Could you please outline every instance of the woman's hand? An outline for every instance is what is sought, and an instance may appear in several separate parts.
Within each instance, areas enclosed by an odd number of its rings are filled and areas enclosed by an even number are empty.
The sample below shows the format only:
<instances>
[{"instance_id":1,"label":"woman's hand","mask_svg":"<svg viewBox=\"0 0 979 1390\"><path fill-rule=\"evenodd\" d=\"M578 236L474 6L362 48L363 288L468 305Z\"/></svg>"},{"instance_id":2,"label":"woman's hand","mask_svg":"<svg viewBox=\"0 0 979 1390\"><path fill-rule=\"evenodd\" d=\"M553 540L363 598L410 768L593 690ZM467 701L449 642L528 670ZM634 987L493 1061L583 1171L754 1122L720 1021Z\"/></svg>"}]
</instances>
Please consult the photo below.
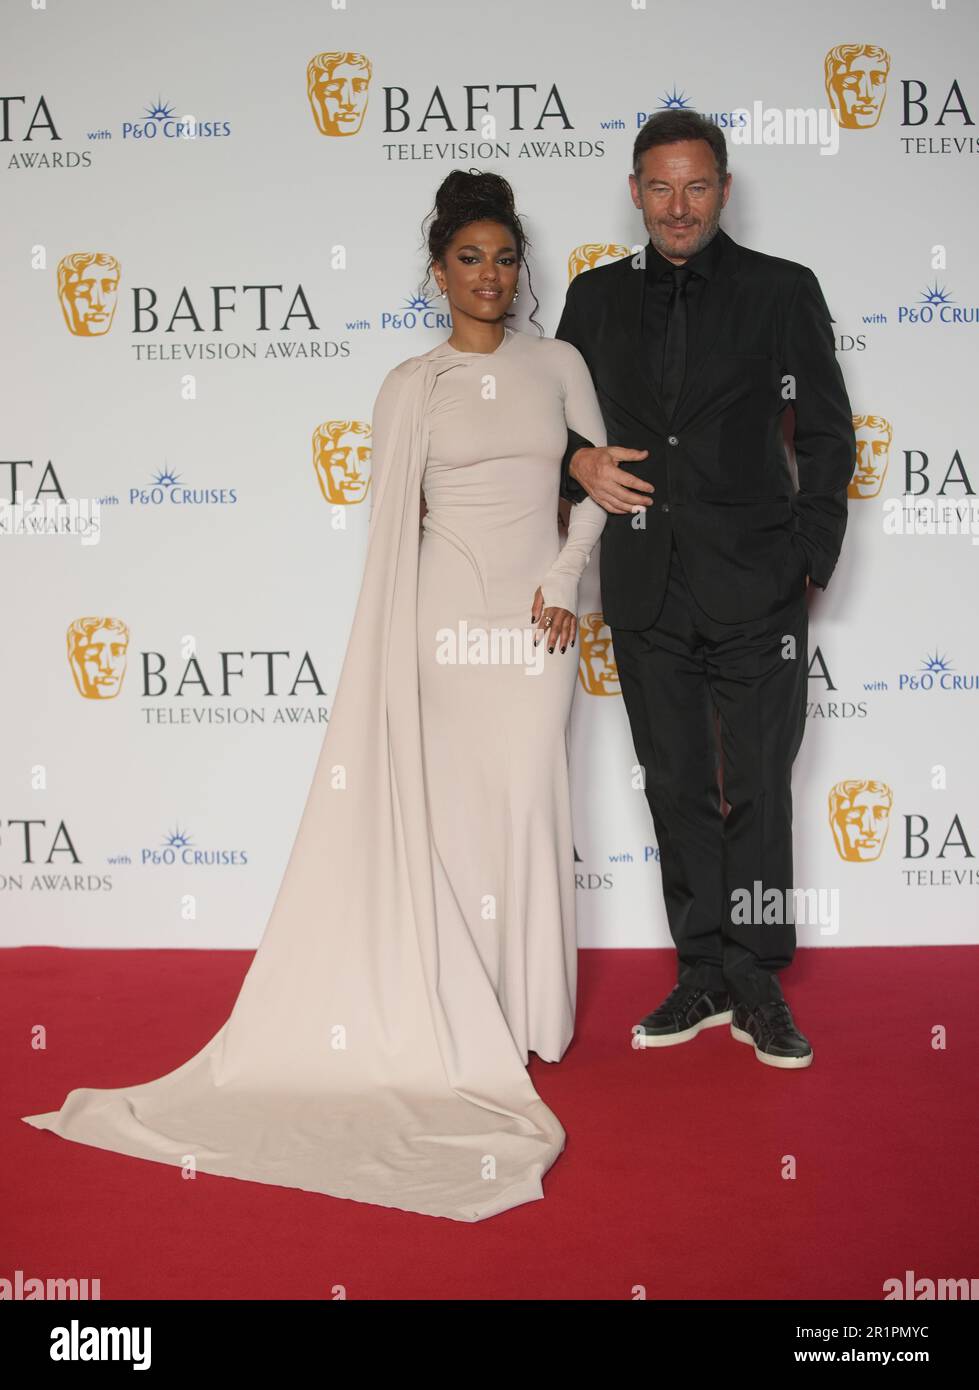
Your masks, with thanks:
<instances>
[{"instance_id":1,"label":"woman's hand","mask_svg":"<svg viewBox=\"0 0 979 1390\"><path fill-rule=\"evenodd\" d=\"M576 638L577 628L577 621L574 614L562 608L554 607L544 608L542 591L539 586L534 597L532 612L532 621L536 623L539 635L535 636L535 647L543 636L550 653L560 642L560 649L563 653L569 644L573 646Z\"/></svg>"}]
</instances>

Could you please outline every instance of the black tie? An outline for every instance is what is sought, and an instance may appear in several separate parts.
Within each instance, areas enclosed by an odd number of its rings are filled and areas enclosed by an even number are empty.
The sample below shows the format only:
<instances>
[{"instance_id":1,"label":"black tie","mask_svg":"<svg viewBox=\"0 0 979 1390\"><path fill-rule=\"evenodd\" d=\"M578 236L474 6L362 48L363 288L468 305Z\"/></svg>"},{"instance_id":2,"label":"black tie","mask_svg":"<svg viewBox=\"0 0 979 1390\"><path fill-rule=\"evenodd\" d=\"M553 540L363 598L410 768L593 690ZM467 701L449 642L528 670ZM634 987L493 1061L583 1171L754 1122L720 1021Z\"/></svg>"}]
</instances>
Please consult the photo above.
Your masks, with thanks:
<instances>
[{"instance_id":1,"label":"black tie","mask_svg":"<svg viewBox=\"0 0 979 1390\"><path fill-rule=\"evenodd\" d=\"M686 286L692 272L686 265L673 267L673 286L668 309L662 379L662 395L668 418L671 416L682 387L685 373L687 348L687 309Z\"/></svg>"}]
</instances>

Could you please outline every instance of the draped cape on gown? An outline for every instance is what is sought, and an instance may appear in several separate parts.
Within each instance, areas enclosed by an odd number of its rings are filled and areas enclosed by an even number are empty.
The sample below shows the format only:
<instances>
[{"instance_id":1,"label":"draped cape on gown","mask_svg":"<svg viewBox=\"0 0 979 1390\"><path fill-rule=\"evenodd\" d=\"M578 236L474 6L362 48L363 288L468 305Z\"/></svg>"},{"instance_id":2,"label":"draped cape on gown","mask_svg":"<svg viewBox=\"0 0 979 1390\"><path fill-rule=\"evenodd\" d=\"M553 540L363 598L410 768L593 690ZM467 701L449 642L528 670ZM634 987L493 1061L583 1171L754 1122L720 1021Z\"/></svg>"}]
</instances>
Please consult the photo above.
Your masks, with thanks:
<instances>
[{"instance_id":1,"label":"draped cape on gown","mask_svg":"<svg viewBox=\"0 0 979 1390\"><path fill-rule=\"evenodd\" d=\"M90 1146L209 1173L286 1186L464 1221L477 1221L543 1196L542 1179L565 1145L564 1128L535 1090L461 917L436 916L420 721L415 605L420 551L418 503L427 453L426 403L441 372L461 370L484 353L412 357L389 372L375 411L373 448L377 473L362 583L330 720L290 857L261 941L226 1023L193 1057L158 1079L114 1089L74 1088L57 1111L22 1117L32 1126Z\"/></svg>"}]
</instances>

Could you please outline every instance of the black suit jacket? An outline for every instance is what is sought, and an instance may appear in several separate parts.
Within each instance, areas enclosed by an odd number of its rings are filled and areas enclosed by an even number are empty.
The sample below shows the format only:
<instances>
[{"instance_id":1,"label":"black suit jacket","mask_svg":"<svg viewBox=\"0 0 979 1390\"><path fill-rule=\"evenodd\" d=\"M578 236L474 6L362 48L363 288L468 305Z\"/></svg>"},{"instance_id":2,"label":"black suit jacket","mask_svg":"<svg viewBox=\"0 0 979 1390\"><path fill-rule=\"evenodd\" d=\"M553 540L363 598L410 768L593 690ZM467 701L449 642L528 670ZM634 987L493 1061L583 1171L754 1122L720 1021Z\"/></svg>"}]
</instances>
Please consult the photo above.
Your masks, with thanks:
<instances>
[{"instance_id":1,"label":"black suit jacket","mask_svg":"<svg viewBox=\"0 0 979 1390\"><path fill-rule=\"evenodd\" d=\"M582 273L572 281L556 336L575 345L589 365L611 444L650 450L647 459L621 466L656 485L653 504L642 516L609 514L601 544L600 573L604 615L610 626L636 630L653 624L664 596L673 535L692 594L711 618L732 623L770 615L801 591L807 572L821 588L827 585L840 551L847 520L847 489L855 464L855 442L850 403L835 353L832 322L815 274L805 266L744 248L718 229L719 253L680 395L668 419L649 366L641 332L646 276L638 255ZM561 494L575 502L587 495L567 471L575 450L592 442L570 430L562 470ZM796 482L784 441L783 416L793 408Z\"/></svg>"}]
</instances>

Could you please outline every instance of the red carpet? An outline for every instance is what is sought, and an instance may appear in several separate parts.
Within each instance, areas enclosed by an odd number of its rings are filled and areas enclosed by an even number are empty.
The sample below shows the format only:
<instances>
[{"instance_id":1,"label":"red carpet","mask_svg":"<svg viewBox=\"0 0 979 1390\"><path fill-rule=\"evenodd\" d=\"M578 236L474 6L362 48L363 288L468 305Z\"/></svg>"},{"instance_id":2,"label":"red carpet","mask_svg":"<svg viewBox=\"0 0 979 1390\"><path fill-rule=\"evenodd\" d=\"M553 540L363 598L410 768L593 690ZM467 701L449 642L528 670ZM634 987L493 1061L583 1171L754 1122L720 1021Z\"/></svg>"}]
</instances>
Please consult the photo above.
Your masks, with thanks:
<instances>
[{"instance_id":1,"label":"red carpet","mask_svg":"<svg viewBox=\"0 0 979 1390\"><path fill-rule=\"evenodd\" d=\"M126 951L25 948L0 951L0 1055L3 1061L0 1276L100 1278L102 1298L331 1298L338 1284L350 1299L523 1298L629 1299L639 1284L649 1299L881 1298L885 1278L979 1276L976 1182L977 947L809 950L782 979L799 1024L815 1045L815 1065L795 1074L764 1067L722 1027L669 1050L633 1051L630 1026L654 1006L672 985L672 952L582 951L578 1038L560 1065L533 1064L534 1083L568 1130L568 1147L545 1180L546 1198L473 1226L205 1174L187 1182L175 1168L78 1145L24 1125L18 1116L57 1108L73 1086L118 1086L158 1076L196 1052L227 1017L250 958L248 952ZM47 1051L31 1050L31 1029L47 1030ZM945 1028L948 1047L934 1050L931 1030ZM782 1177L786 1155L795 1159L795 1179Z\"/></svg>"}]
</instances>

